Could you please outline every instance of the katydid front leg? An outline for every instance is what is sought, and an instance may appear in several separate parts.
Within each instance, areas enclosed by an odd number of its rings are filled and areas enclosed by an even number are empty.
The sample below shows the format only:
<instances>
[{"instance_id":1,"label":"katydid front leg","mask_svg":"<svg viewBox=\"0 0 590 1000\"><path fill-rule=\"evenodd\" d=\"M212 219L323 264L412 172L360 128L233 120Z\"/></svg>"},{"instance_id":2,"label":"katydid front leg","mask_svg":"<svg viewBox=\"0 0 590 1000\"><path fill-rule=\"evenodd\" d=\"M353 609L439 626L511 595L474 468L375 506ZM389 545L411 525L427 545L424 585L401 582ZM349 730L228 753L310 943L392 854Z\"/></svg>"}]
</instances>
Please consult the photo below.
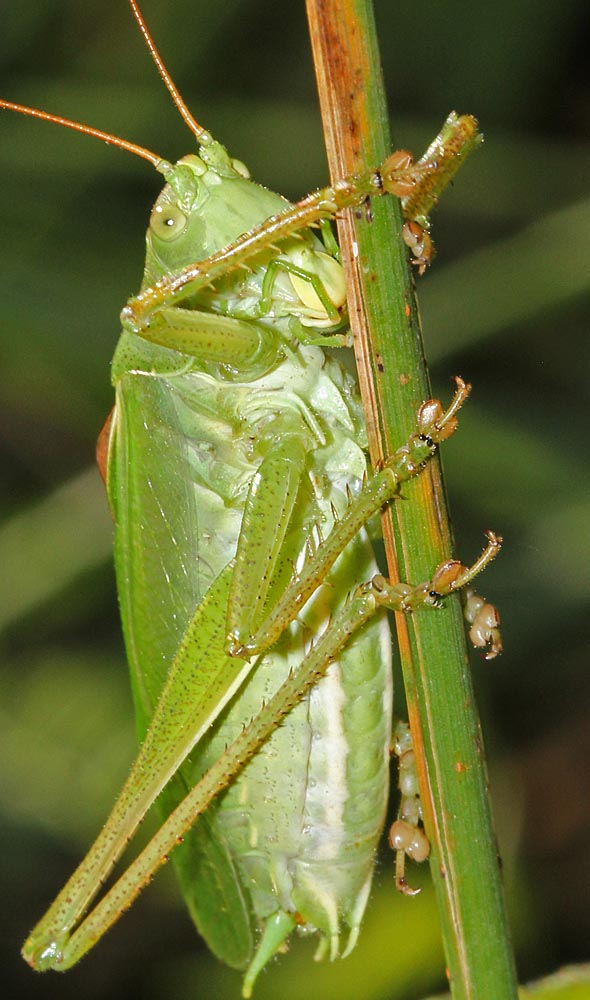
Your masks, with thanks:
<instances>
[{"instance_id":1,"label":"katydid front leg","mask_svg":"<svg viewBox=\"0 0 590 1000\"><path fill-rule=\"evenodd\" d=\"M405 236L409 247L416 249L419 269L423 270L432 255L432 248L420 243L419 231L428 229L428 213L467 155L481 140L475 119L451 113L439 134L419 161L414 163L410 154L404 151L395 151L375 170L338 181L333 185L314 192L279 214L270 217L206 259L189 264L176 273L165 276L129 300L121 315L123 327L133 333L151 338L150 328L166 327L170 321L169 306L175 305L204 289L237 268L249 269L252 259L265 250L277 250L279 242L336 215L341 210L359 205L369 197L392 194L400 198L405 219L415 225ZM158 168L172 184L178 168L162 162ZM202 155L216 157L216 143L210 141L208 147L202 147Z\"/></svg>"},{"instance_id":2,"label":"katydid front leg","mask_svg":"<svg viewBox=\"0 0 590 1000\"><path fill-rule=\"evenodd\" d=\"M433 606L448 593L468 584L497 554L501 541L489 532L486 550L471 568L467 568L458 563L445 563L438 567L431 581L414 588L406 584L389 585L381 575L357 588L347 605L341 610L296 670L291 673L269 702L240 734L168 818L159 831L118 881L87 917L77 926L81 910L80 898L84 895L88 905L100 885L88 887L88 872L95 870L92 851L27 941L23 950L24 957L37 969L67 969L83 956L130 905L160 865L166 862L170 853L214 797L226 786L289 712L321 677L349 640L380 608L406 612ZM255 966L250 969L243 994L248 996L257 970ZM74 896L78 898L76 920L72 918ZM285 938L290 928L282 928ZM102 836L110 829L108 821Z\"/></svg>"},{"instance_id":3,"label":"katydid front leg","mask_svg":"<svg viewBox=\"0 0 590 1000\"><path fill-rule=\"evenodd\" d=\"M169 308L213 284L219 278L240 267L248 268L253 258L265 250L278 250L278 242L308 228L323 219L333 218L339 210L359 204L371 194L379 195L389 188L395 193L398 177L394 181L395 170L388 170L388 160L382 170L341 181L336 184L313 193L279 214L270 217L230 244L205 259L186 266L179 273L165 276L154 285L147 288L131 299L121 313L121 320L124 328L141 336L150 337L150 327L168 326ZM411 181L407 170L396 190L406 192Z\"/></svg>"}]
</instances>

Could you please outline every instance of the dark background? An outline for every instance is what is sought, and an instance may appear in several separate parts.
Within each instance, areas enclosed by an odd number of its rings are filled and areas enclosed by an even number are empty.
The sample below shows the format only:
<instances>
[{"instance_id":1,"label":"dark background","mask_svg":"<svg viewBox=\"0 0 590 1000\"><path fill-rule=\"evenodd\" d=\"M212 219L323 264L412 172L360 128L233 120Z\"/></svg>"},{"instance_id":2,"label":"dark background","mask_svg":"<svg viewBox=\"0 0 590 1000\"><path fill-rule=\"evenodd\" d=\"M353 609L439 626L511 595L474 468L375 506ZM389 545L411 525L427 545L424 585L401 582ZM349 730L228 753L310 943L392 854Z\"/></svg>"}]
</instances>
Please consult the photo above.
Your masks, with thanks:
<instances>
[{"instance_id":1,"label":"dark background","mask_svg":"<svg viewBox=\"0 0 590 1000\"><path fill-rule=\"evenodd\" d=\"M396 144L421 152L451 108L477 114L487 139L434 216L438 260L419 288L435 392L447 396L455 371L475 384L458 436L445 447L444 460L460 554L467 560L479 550L483 527L503 533L505 549L480 586L502 609L506 653L492 666L474 657L474 678L489 753L492 790L522 982L589 955L590 925L590 680L587 631L589 532L587 291L590 283L588 6L580 0L499 0L494 5L435 0L408 4L376 3ZM108 366L118 335L118 311L140 282L144 225L161 182L147 164L89 139L0 113L0 443L2 467L0 549L1 694L0 698L1 928L3 975L10 998L226 997L238 995L239 978L216 964L200 947L167 871L86 961L63 977L34 975L18 958L19 944L87 848L113 800L133 754L133 729L110 557L110 525L101 484L91 466L94 442L112 401ZM144 11L173 75L194 112L262 182L294 198L327 180L303 5L265 0L145 0ZM158 79L123 0L42 0L3 11L1 95L90 123L144 144L171 160L192 150L192 143ZM443 962L430 889L413 901L394 898L390 856L384 852L359 947L347 962L314 967L310 945L301 944L260 980L257 996L299 997L303 979L308 998L416 998L443 987Z\"/></svg>"}]
</instances>

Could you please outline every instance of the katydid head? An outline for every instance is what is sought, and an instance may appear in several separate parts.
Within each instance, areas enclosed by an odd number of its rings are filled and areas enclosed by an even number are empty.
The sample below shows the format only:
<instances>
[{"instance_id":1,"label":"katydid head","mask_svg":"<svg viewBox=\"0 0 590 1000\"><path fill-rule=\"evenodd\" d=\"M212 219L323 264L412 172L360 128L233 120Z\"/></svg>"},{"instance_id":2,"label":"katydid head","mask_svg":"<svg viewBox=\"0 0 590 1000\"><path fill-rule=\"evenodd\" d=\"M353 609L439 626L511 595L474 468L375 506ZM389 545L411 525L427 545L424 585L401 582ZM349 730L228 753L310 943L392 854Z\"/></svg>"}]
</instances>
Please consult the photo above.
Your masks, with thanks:
<instances>
[{"instance_id":1,"label":"katydid head","mask_svg":"<svg viewBox=\"0 0 590 1000\"><path fill-rule=\"evenodd\" d=\"M199 155L189 154L173 165L161 164L158 168L167 182L152 208L147 235L146 270L144 283L150 284L166 274L180 270L191 262L205 258L233 241L269 216L282 211L288 204L282 197L261 187L252 181L244 164L231 158L222 145L214 141L199 150Z\"/></svg>"}]
</instances>

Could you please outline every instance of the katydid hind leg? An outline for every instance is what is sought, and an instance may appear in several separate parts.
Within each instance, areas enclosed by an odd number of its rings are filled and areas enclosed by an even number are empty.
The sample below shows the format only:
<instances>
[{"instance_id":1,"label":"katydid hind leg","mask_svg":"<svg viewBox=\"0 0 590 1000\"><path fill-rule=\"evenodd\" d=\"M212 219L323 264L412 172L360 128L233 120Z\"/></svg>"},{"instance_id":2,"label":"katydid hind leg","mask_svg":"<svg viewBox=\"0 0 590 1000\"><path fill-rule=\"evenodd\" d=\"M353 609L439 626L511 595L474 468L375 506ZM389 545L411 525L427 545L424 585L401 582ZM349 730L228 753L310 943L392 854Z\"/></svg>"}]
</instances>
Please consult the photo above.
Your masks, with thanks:
<instances>
[{"instance_id":1,"label":"katydid hind leg","mask_svg":"<svg viewBox=\"0 0 590 1000\"><path fill-rule=\"evenodd\" d=\"M296 670L291 671L271 699L239 734L165 822L158 832L109 892L95 907L75 931L68 946L58 953L48 947L48 931L54 929L62 914L55 914L56 903L40 927L36 940L32 935L29 944L36 943L37 949L28 948L28 958L37 957L38 967L66 968L75 963L109 928L149 882L155 870L161 865L210 802L232 779L237 769L244 766L292 709L320 679L351 638L383 607L400 611L416 611L433 606L433 592L439 599L468 583L498 554L500 541L489 532L487 548L471 568L461 567L459 572L450 575L447 562L437 568L432 580L414 587L403 584L389 585L381 576L358 588L349 601L338 613ZM252 985L252 976L247 973L249 989ZM44 942L44 954L39 948ZM49 927L50 914L54 920ZM41 928L45 933L41 940Z\"/></svg>"},{"instance_id":2,"label":"katydid hind leg","mask_svg":"<svg viewBox=\"0 0 590 1000\"><path fill-rule=\"evenodd\" d=\"M105 826L88 854L25 944L23 954L35 968L59 967L70 934L126 846L145 813L200 737L206 730L250 670L251 665L242 660L228 657L225 648L227 598L232 567L230 565L215 583L199 606L176 657L136 762Z\"/></svg>"}]
</instances>

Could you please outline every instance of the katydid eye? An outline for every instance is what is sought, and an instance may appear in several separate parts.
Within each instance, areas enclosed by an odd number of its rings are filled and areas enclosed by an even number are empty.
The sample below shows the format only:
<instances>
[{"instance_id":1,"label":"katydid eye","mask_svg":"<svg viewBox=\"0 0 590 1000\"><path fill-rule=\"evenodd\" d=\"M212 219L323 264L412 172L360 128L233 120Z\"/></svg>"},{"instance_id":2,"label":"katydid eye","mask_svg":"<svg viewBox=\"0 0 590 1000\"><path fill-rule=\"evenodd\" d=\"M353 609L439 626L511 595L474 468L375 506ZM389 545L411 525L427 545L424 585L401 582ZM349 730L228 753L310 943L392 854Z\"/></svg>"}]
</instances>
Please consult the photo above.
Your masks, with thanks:
<instances>
[{"instance_id":1,"label":"katydid eye","mask_svg":"<svg viewBox=\"0 0 590 1000\"><path fill-rule=\"evenodd\" d=\"M150 220L150 227L152 232L161 239L167 241L172 241L182 234L186 226L187 218L185 214L175 205L156 205L152 213Z\"/></svg>"}]
</instances>

